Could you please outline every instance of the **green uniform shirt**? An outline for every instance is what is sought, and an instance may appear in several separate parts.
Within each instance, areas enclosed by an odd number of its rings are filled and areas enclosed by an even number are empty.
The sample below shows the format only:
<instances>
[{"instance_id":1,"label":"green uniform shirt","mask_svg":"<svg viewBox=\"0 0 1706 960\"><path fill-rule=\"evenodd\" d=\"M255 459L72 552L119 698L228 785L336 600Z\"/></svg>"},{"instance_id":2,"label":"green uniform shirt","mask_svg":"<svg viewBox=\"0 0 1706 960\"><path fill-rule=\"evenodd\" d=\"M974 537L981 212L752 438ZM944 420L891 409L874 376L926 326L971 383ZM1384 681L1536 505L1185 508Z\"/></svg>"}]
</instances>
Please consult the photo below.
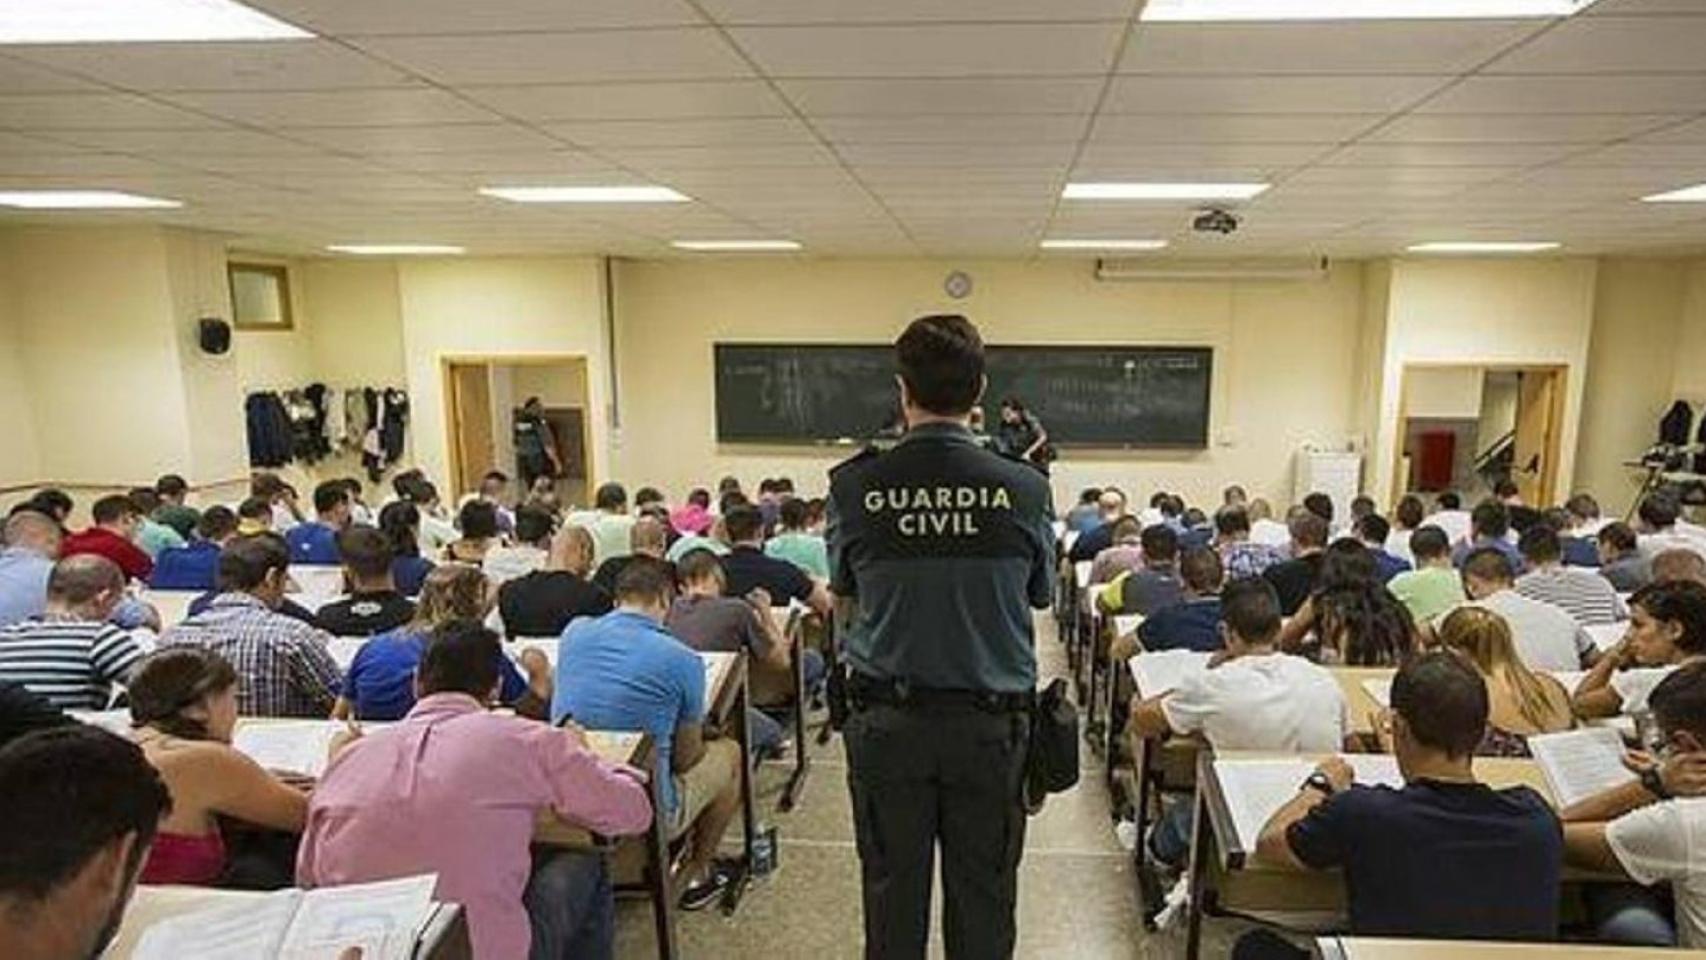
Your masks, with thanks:
<instances>
[{"instance_id":1,"label":"green uniform shirt","mask_svg":"<svg viewBox=\"0 0 1706 960\"><path fill-rule=\"evenodd\" d=\"M1398 574L1387 585L1390 593L1406 606L1418 625L1429 623L1439 616L1463 604L1467 600L1458 571L1448 567L1430 567Z\"/></svg>"}]
</instances>

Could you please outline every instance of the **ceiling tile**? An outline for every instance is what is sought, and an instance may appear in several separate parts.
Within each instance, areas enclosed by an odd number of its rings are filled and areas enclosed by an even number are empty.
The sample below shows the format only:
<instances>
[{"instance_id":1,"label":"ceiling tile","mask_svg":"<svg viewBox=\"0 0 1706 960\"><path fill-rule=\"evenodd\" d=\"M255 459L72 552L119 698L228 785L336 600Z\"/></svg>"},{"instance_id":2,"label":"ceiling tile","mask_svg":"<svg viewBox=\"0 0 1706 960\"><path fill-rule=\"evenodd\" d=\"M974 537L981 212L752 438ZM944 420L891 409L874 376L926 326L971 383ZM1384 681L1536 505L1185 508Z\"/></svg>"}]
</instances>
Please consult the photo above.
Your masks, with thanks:
<instances>
[{"instance_id":1,"label":"ceiling tile","mask_svg":"<svg viewBox=\"0 0 1706 960\"><path fill-rule=\"evenodd\" d=\"M836 149L846 160L857 168L872 166L923 166L956 167L968 165L1003 166L1050 166L1068 163L1076 149L1073 143L1015 143L998 151L961 149L953 145L905 144L840 144Z\"/></svg>"},{"instance_id":2,"label":"ceiling tile","mask_svg":"<svg viewBox=\"0 0 1706 960\"><path fill-rule=\"evenodd\" d=\"M815 120L816 127L829 141L865 144L894 143L928 143L1002 145L1025 143L1075 143L1083 137L1089 118L1075 115L998 115L980 116L946 115L942 116L869 117L823 117Z\"/></svg>"},{"instance_id":3,"label":"ceiling tile","mask_svg":"<svg viewBox=\"0 0 1706 960\"><path fill-rule=\"evenodd\" d=\"M1263 143L1334 143L1350 140L1379 121L1381 114L1105 114L1098 116L1092 135L1093 142L1154 144Z\"/></svg>"},{"instance_id":4,"label":"ceiling tile","mask_svg":"<svg viewBox=\"0 0 1706 960\"><path fill-rule=\"evenodd\" d=\"M786 115L786 107L766 83L760 80L708 80L689 83L675 82L614 83L567 85L549 84L533 86L485 86L465 88L465 94L503 113L536 122L559 121L622 121L774 116Z\"/></svg>"},{"instance_id":5,"label":"ceiling tile","mask_svg":"<svg viewBox=\"0 0 1706 960\"><path fill-rule=\"evenodd\" d=\"M65 92L95 89L94 85L86 81L59 73L11 56L0 55L0 90L9 94Z\"/></svg>"},{"instance_id":6,"label":"ceiling tile","mask_svg":"<svg viewBox=\"0 0 1706 960\"><path fill-rule=\"evenodd\" d=\"M172 101L238 122L263 126L372 126L493 121L494 115L445 91L422 87L414 89L251 93L180 93L171 95Z\"/></svg>"},{"instance_id":7,"label":"ceiling tile","mask_svg":"<svg viewBox=\"0 0 1706 960\"><path fill-rule=\"evenodd\" d=\"M249 5L262 8L281 18L318 33L341 36L476 33L497 29L520 32L562 31L595 28L690 25L702 22L690 5L679 0L503 0L500 13L496 4L469 3L464 0L245 0Z\"/></svg>"},{"instance_id":8,"label":"ceiling tile","mask_svg":"<svg viewBox=\"0 0 1706 960\"><path fill-rule=\"evenodd\" d=\"M605 121L547 124L544 128L553 134L571 142L592 148L619 147L803 144L815 142L809 130L793 117L751 117L741 118Z\"/></svg>"},{"instance_id":9,"label":"ceiling tile","mask_svg":"<svg viewBox=\"0 0 1706 960\"><path fill-rule=\"evenodd\" d=\"M0 132L0 154L13 156L26 155L67 155L88 149L82 143L68 141L64 132L56 133L43 137L34 137L8 132Z\"/></svg>"},{"instance_id":10,"label":"ceiling tile","mask_svg":"<svg viewBox=\"0 0 1706 960\"><path fill-rule=\"evenodd\" d=\"M1643 143L1682 143L1695 144L1706 143L1706 120L1694 120L1641 136L1636 142Z\"/></svg>"},{"instance_id":11,"label":"ceiling tile","mask_svg":"<svg viewBox=\"0 0 1706 960\"><path fill-rule=\"evenodd\" d=\"M1160 179L1164 170L1171 179L1201 180L1207 177L1191 173L1194 168L1210 168L1226 173L1235 169L1240 172L1235 179L1267 179L1317 159L1332 147L1325 145L1252 144L1169 144L1142 145L1092 141L1085 148L1073 172L1076 180L1099 180Z\"/></svg>"},{"instance_id":12,"label":"ceiling tile","mask_svg":"<svg viewBox=\"0 0 1706 960\"><path fill-rule=\"evenodd\" d=\"M1630 143L1611 146L1573 158L1577 162L1586 165L1597 165L1617 167L1691 167L1701 172L1702 179L1706 179L1706 143Z\"/></svg>"},{"instance_id":13,"label":"ceiling tile","mask_svg":"<svg viewBox=\"0 0 1706 960\"><path fill-rule=\"evenodd\" d=\"M0 95L0 124L24 132L31 130L146 129L191 129L218 125L218 121L138 96L115 94Z\"/></svg>"},{"instance_id":14,"label":"ceiling tile","mask_svg":"<svg viewBox=\"0 0 1706 960\"><path fill-rule=\"evenodd\" d=\"M363 48L410 68L438 82L452 85L481 84L558 83L598 81L738 78L750 75L747 67L712 28L563 33L531 33L417 37L371 37L360 41Z\"/></svg>"},{"instance_id":15,"label":"ceiling tile","mask_svg":"<svg viewBox=\"0 0 1706 960\"><path fill-rule=\"evenodd\" d=\"M702 0L702 6L717 21L730 24L832 24L951 21L1043 21L1126 20L1134 10L1131 0L1054 0L1040 4L1033 0L867 0L853 5L840 0Z\"/></svg>"},{"instance_id":16,"label":"ceiling tile","mask_svg":"<svg viewBox=\"0 0 1706 960\"><path fill-rule=\"evenodd\" d=\"M638 147L606 148L598 152L616 161L648 171L671 171L695 169L730 169L742 167L809 167L833 163L833 157L818 145L758 145L729 144L723 145L688 147Z\"/></svg>"},{"instance_id":17,"label":"ceiling tile","mask_svg":"<svg viewBox=\"0 0 1706 960\"><path fill-rule=\"evenodd\" d=\"M1118 67L1122 74L1323 74L1346 73L1393 74L1444 74L1465 72L1540 28L1534 21L1465 20L1416 20L1408 21L1322 21L1275 23L1143 23L1132 35Z\"/></svg>"},{"instance_id":18,"label":"ceiling tile","mask_svg":"<svg viewBox=\"0 0 1706 960\"><path fill-rule=\"evenodd\" d=\"M827 27L742 27L729 30L736 42L752 56L767 75L775 77L850 77L854 78L1091 75L1103 75L1114 55L1121 28L1118 24L921 24L901 26Z\"/></svg>"},{"instance_id":19,"label":"ceiling tile","mask_svg":"<svg viewBox=\"0 0 1706 960\"><path fill-rule=\"evenodd\" d=\"M52 68L82 75L117 87L146 92L185 90L291 90L399 86L409 79L400 72L332 42L316 40L297 41L51 45L20 47L17 55Z\"/></svg>"},{"instance_id":20,"label":"ceiling tile","mask_svg":"<svg viewBox=\"0 0 1706 960\"><path fill-rule=\"evenodd\" d=\"M1701 52L1706 45L1706 16L1659 16L1627 17L1573 17L1486 68L1489 74L1585 74L1631 72L1706 72Z\"/></svg>"},{"instance_id":21,"label":"ceiling tile","mask_svg":"<svg viewBox=\"0 0 1706 960\"><path fill-rule=\"evenodd\" d=\"M146 175L157 172L168 172L173 169L151 160L114 154L80 153L69 155L0 155L0 173L17 176L28 176L43 180L63 179L77 178L77 187L91 189L111 188L100 184L89 182L89 178L130 175Z\"/></svg>"},{"instance_id":22,"label":"ceiling tile","mask_svg":"<svg viewBox=\"0 0 1706 960\"><path fill-rule=\"evenodd\" d=\"M469 124L362 127L278 127L280 134L329 149L362 154L405 154L473 152L511 149L525 151L551 150L563 146L549 137L517 124L475 123Z\"/></svg>"},{"instance_id":23,"label":"ceiling tile","mask_svg":"<svg viewBox=\"0 0 1706 960\"><path fill-rule=\"evenodd\" d=\"M1451 80L1450 76L1356 76L1173 77L1133 76L1115 77L1102 110L1106 113L1168 113L1192 115L1201 113L1294 114L1391 113L1418 101Z\"/></svg>"},{"instance_id":24,"label":"ceiling tile","mask_svg":"<svg viewBox=\"0 0 1706 960\"><path fill-rule=\"evenodd\" d=\"M1419 113L1488 114L1698 113L1706 99L1706 75L1655 75L1647 76L1475 76L1447 90L1418 109Z\"/></svg>"},{"instance_id":25,"label":"ceiling tile","mask_svg":"<svg viewBox=\"0 0 1706 960\"><path fill-rule=\"evenodd\" d=\"M1680 116L1672 114L1415 114L1400 118L1366 138L1366 142L1441 143L1601 143L1631 136L1678 121Z\"/></svg>"},{"instance_id":26,"label":"ceiling tile","mask_svg":"<svg viewBox=\"0 0 1706 960\"><path fill-rule=\"evenodd\" d=\"M313 149L270 134L231 128L211 128L203 130L104 130L68 131L57 135L86 148L167 156L275 156L318 152Z\"/></svg>"},{"instance_id":27,"label":"ceiling tile","mask_svg":"<svg viewBox=\"0 0 1706 960\"><path fill-rule=\"evenodd\" d=\"M1377 167L1535 165L1557 160L1583 149L1580 145L1537 143L1360 143L1344 147L1321 162L1328 166L1373 166Z\"/></svg>"},{"instance_id":28,"label":"ceiling tile","mask_svg":"<svg viewBox=\"0 0 1706 960\"><path fill-rule=\"evenodd\" d=\"M1103 81L1099 78L1065 79L967 79L939 78L931 79L786 79L778 82L783 93L810 116L849 115L893 116L898 115L1089 114L1094 108Z\"/></svg>"}]
</instances>

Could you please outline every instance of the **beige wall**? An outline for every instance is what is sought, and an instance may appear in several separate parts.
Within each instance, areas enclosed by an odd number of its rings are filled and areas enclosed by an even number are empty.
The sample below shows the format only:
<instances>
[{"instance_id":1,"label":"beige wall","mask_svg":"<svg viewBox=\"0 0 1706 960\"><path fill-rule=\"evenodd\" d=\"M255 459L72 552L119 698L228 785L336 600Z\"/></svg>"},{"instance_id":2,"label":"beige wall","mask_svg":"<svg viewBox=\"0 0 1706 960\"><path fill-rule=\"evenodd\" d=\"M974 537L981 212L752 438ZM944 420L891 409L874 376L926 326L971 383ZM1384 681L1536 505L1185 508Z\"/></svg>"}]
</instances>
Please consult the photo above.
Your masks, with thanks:
<instances>
[{"instance_id":1,"label":"beige wall","mask_svg":"<svg viewBox=\"0 0 1706 960\"><path fill-rule=\"evenodd\" d=\"M1706 402L1706 261L1694 261L1689 266L1681 325L1672 355L1675 364L1673 393L1678 397L1685 398L1698 405ZM1656 421L1648 425L1649 434L1656 439Z\"/></svg>"},{"instance_id":2,"label":"beige wall","mask_svg":"<svg viewBox=\"0 0 1706 960\"><path fill-rule=\"evenodd\" d=\"M1390 501L1397 485L1394 476L1397 416L1403 371L1407 365L1452 364L1562 365L1567 366L1564 422L1560 445L1559 485L1565 490L1572 486L1586 361L1594 313L1594 290L1598 262L1590 259L1562 258L1541 260L1401 260L1393 263L1388 312L1381 408L1368 485L1376 501Z\"/></svg>"},{"instance_id":3,"label":"beige wall","mask_svg":"<svg viewBox=\"0 0 1706 960\"><path fill-rule=\"evenodd\" d=\"M821 491L826 470L848 451L822 448L721 446L715 442L712 343L755 340L889 342L918 314L948 310L964 312L980 325L989 343L1118 343L1205 344L1216 349L1209 448L1200 452L1090 455L1066 451L1055 469L1056 497L1062 501L1084 484L1116 483L1132 490L1178 489L1194 500L1217 499L1221 485L1237 477L1256 493L1283 498L1289 488L1293 452L1305 443L1342 444L1352 435L1355 357L1362 292L1360 264L1338 265L1325 282L1280 284L1097 282L1087 261L949 263L944 261L720 260L622 262L617 271L617 328L623 441L616 453L616 476L631 483L656 483L673 496L730 472L750 485L767 475L789 474L804 491ZM971 272L977 290L965 301L951 301L941 291L942 276L955 267Z\"/></svg>"},{"instance_id":4,"label":"beige wall","mask_svg":"<svg viewBox=\"0 0 1706 960\"><path fill-rule=\"evenodd\" d=\"M1449 419L1475 419L1481 414L1484 371L1478 367L1441 367L1411 370L1405 381L1404 413L1408 418Z\"/></svg>"},{"instance_id":5,"label":"beige wall","mask_svg":"<svg viewBox=\"0 0 1706 960\"><path fill-rule=\"evenodd\" d=\"M21 345L22 334L13 297L14 287L9 260L0 257L0 345L0 402L0 488L35 483L41 476L31 391L26 372L26 361Z\"/></svg>"},{"instance_id":6,"label":"beige wall","mask_svg":"<svg viewBox=\"0 0 1706 960\"><path fill-rule=\"evenodd\" d=\"M442 365L445 357L571 355L587 357L593 410L605 408L602 371L607 369L608 355L604 343L600 261L586 258L517 258L407 261L399 265L399 302L407 381L411 402L415 460L429 475L449 479ZM606 417L594 415L592 465L596 476L605 477L609 443Z\"/></svg>"}]
</instances>

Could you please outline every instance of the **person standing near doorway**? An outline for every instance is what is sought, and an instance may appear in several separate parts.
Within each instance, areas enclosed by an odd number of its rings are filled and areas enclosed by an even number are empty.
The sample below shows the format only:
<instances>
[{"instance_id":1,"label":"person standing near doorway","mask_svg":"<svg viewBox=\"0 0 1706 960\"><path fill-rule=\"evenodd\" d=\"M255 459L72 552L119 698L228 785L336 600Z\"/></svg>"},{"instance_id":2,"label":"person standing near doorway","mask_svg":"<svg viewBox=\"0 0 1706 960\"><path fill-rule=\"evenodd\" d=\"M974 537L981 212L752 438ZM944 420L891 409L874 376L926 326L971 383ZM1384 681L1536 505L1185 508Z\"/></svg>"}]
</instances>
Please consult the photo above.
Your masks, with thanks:
<instances>
[{"instance_id":1,"label":"person standing near doorway","mask_svg":"<svg viewBox=\"0 0 1706 960\"><path fill-rule=\"evenodd\" d=\"M563 466L553 427L545 417L542 403L536 395L526 400L521 411L515 417L513 427L515 452L517 457L518 470L524 489L532 489L535 480L540 477L554 478L562 474Z\"/></svg>"},{"instance_id":2,"label":"person standing near doorway","mask_svg":"<svg viewBox=\"0 0 1706 960\"><path fill-rule=\"evenodd\" d=\"M896 342L899 388L907 431L887 453L868 449L832 471L827 513L828 564L844 637L851 713L845 724L849 785L861 865L866 958L909 959L926 956L936 848L940 846L945 899L944 938L948 958L995 960L1014 954L1018 867L1024 843L1023 785L1037 672L1031 609L1047 609L1053 600L1054 548L1049 485L1043 476L981 448L968 426L969 412L986 388L984 349L978 330L966 318L927 316L912 323Z\"/></svg>"}]
</instances>

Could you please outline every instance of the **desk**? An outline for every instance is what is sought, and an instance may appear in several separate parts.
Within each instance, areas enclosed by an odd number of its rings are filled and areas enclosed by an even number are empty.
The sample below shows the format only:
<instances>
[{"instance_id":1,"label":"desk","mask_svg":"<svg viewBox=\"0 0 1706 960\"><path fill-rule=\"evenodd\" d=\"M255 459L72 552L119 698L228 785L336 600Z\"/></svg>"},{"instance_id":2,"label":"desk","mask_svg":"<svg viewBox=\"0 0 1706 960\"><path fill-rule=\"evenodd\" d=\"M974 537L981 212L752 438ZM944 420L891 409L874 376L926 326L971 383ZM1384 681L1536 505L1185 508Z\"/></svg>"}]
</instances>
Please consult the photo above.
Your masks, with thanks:
<instances>
[{"instance_id":1,"label":"desk","mask_svg":"<svg viewBox=\"0 0 1706 960\"><path fill-rule=\"evenodd\" d=\"M110 946L102 956L103 960L128 960L135 950L142 935L152 926L171 917L266 897L265 893L200 887L139 885L126 909L120 928ZM465 912L458 904L440 904L418 938L415 954L416 960L472 960L472 950Z\"/></svg>"},{"instance_id":2,"label":"desk","mask_svg":"<svg viewBox=\"0 0 1706 960\"><path fill-rule=\"evenodd\" d=\"M1197 960L1200 954L1201 923L1205 913L1341 915L1343 911L1344 892L1341 876L1335 872L1299 871L1257 859L1253 851L1254 838L1240 837L1218 774L1216 762L1263 761L1298 758L1311 765L1323 757L1268 753L1226 752L1217 756L1205 749L1197 758L1196 819L1193 830L1186 960ZM1474 763L1476 777L1493 787L1528 786L1555 805L1551 791L1536 762L1527 759L1477 758ZM1626 878L1598 877L1568 872L1565 878L1576 881L1615 880L1626 882Z\"/></svg>"},{"instance_id":3,"label":"desk","mask_svg":"<svg viewBox=\"0 0 1706 960\"><path fill-rule=\"evenodd\" d=\"M1316 942L1316 955L1323 960L1458 960L1467 956L1481 960L1662 960L1666 958L1684 958L1688 960L1706 960L1706 951L1553 943L1517 943L1341 937L1321 937Z\"/></svg>"}]
</instances>

